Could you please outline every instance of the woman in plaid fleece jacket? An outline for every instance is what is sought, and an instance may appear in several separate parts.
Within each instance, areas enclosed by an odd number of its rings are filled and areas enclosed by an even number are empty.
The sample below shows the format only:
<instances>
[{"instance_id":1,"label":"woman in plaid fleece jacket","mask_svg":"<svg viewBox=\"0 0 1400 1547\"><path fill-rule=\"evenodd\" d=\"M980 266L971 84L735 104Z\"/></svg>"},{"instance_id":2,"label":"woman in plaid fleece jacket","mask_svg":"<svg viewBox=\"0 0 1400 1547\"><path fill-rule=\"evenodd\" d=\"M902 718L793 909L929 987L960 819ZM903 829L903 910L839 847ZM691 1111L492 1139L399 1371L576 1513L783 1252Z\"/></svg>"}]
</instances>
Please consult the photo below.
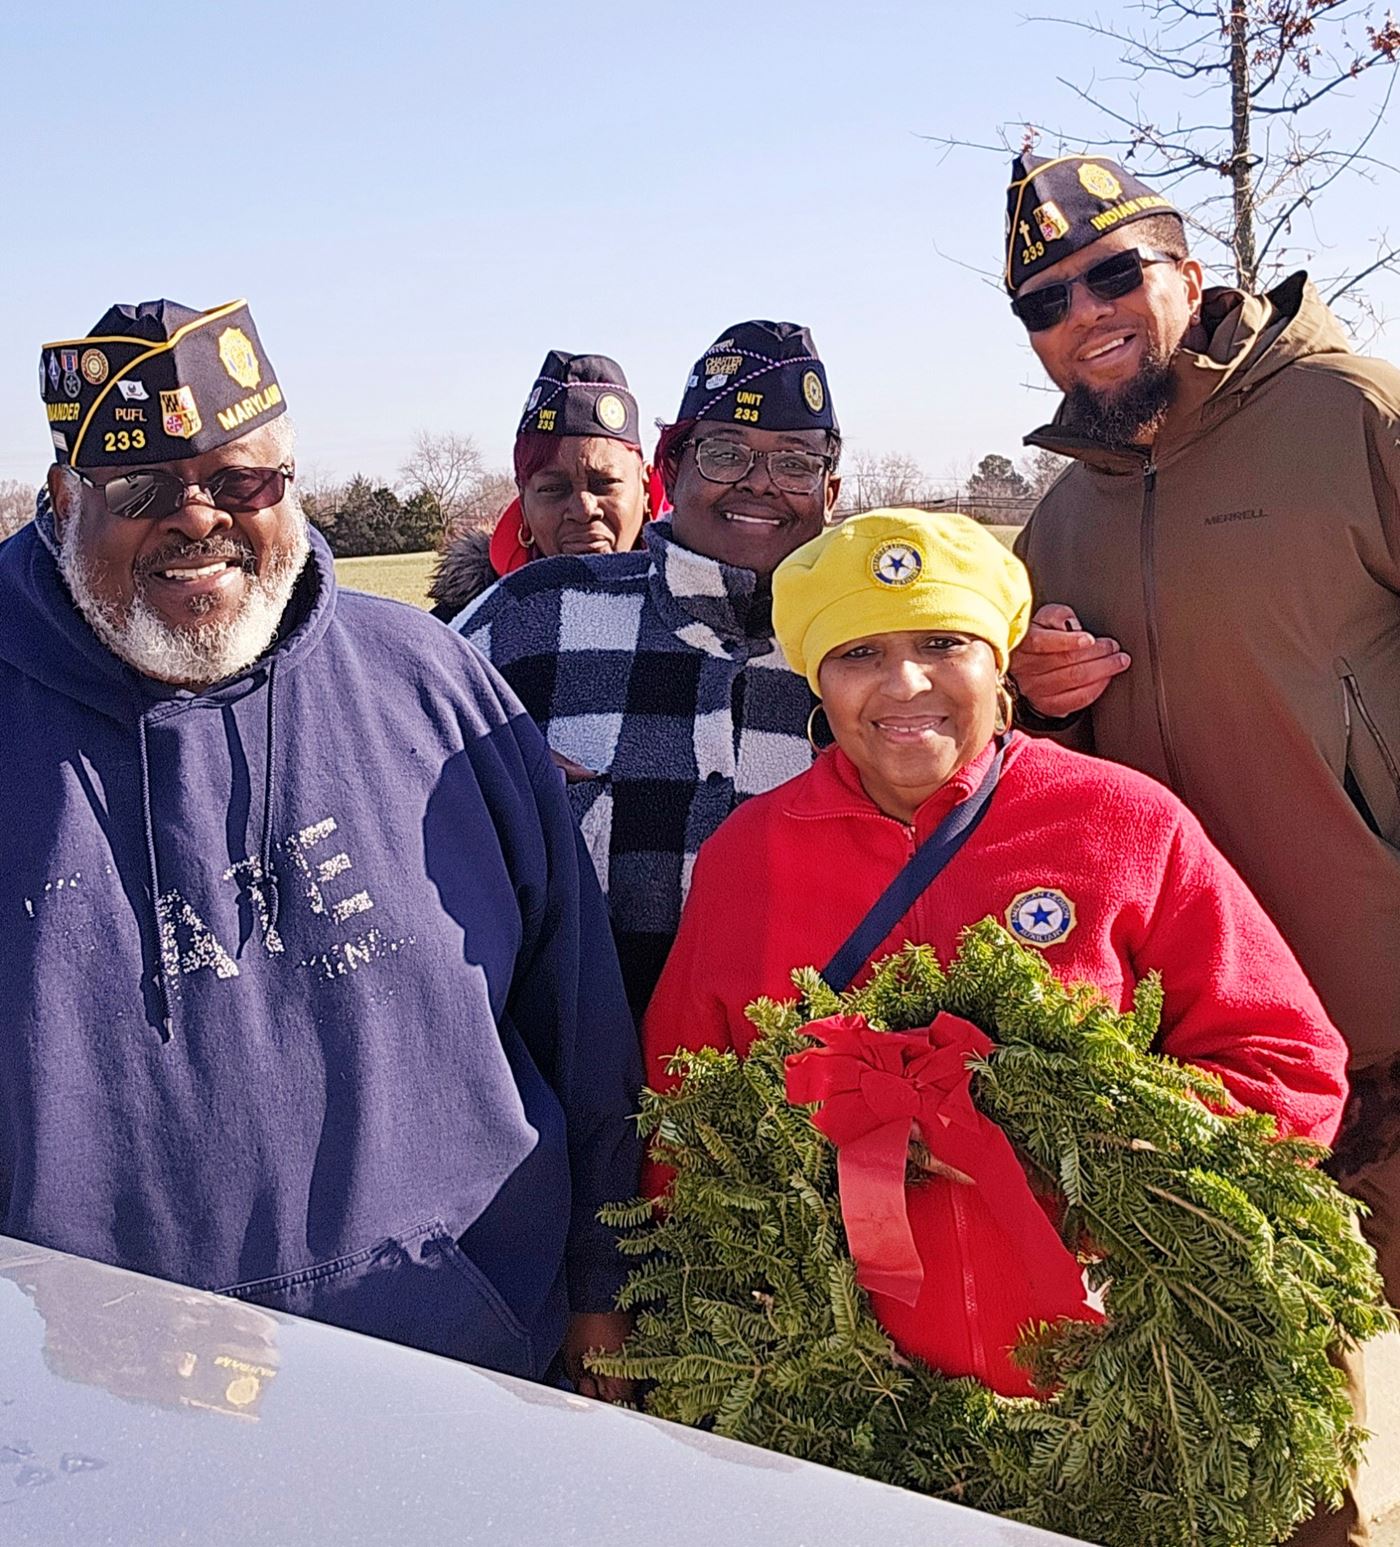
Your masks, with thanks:
<instances>
[{"instance_id":1,"label":"woman in plaid fleece jacket","mask_svg":"<svg viewBox=\"0 0 1400 1547\"><path fill-rule=\"evenodd\" d=\"M767 791L811 766L806 724L814 701L802 679L790 672L772 633L770 576L779 561L822 529L838 494L839 433L820 360L807 330L792 323L748 322L730 329L696 362L675 423L664 431L656 451L674 513L646 530L644 552L545 559L506 576L453 624L490 658L536 720L569 777L570 798L604 891L631 1005L640 1016L672 944L698 847L744 798Z\"/></svg>"}]
</instances>

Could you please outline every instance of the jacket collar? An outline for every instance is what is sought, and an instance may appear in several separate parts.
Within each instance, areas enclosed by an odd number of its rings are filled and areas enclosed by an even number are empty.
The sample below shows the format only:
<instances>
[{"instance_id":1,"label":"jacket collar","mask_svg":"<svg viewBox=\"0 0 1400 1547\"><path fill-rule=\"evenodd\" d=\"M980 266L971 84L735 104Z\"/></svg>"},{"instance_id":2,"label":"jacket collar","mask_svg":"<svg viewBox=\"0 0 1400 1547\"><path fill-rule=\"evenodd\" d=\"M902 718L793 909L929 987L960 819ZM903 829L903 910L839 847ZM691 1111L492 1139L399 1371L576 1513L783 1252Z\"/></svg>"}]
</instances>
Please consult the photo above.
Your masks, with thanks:
<instances>
[{"instance_id":1,"label":"jacket collar","mask_svg":"<svg viewBox=\"0 0 1400 1547\"><path fill-rule=\"evenodd\" d=\"M880 810L864 789L856 766L838 745L824 750L808 773L790 782L785 814L800 819L857 816L868 817L887 822L896 820ZM928 798L915 814L914 831L916 841L923 842L952 810L976 792L994 756L997 743L993 739L974 758ZM1007 740L1006 768L1016 757L1025 738L1018 732L1012 732Z\"/></svg>"},{"instance_id":2,"label":"jacket collar","mask_svg":"<svg viewBox=\"0 0 1400 1547\"><path fill-rule=\"evenodd\" d=\"M650 560L649 597L667 627L698 647L717 655L746 657L768 653L775 648L771 612L771 581L749 570L726 565L680 546L675 540L669 519L653 521L645 530L644 537Z\"/></svg>"}]
</instances>

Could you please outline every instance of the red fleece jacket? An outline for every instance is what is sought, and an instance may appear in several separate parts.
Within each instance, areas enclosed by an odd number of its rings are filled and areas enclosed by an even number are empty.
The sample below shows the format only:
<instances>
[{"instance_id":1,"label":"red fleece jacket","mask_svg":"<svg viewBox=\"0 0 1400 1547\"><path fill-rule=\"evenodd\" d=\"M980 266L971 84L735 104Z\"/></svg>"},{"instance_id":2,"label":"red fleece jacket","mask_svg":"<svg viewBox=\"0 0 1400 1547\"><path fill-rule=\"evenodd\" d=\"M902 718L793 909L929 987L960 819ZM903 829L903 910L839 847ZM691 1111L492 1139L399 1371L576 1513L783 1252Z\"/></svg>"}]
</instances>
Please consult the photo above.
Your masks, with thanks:
<instances>
[{"instance_id":1,"label":"red fleece jacket","mask_svg":"<svg viewBox=\"0 0 1400 1547\"><path fill-rule=\"evenodd\" d=\"M1019 918L1058 937L1041 949L1062 981L1091 983L1126 1010L1138 981L1153 968L1161 972L1165 1002L1158 1050L1213 1072L1241 1104L1276 1115L1281 1130L1327 1143L1338 1128L1346 1091L1344 1043L1278 931L1188 810L1167 789L1135 771L1016 734L1011 737L999 786L972 837L876 952L880 958L910 942L929 944L946 961L964 927L989 915L1003 922L1025 893L1048 892L1045 902L1021 901ZM991 758L991 747L919 808L913 828L883 814L864 792L855 768L838 747L828 751L804 774L738 808L700 850L676 942L646 1014L643 1035L649 1084L663 1090L675 1083L664 1067L675 1049L709 1046L746 1052L755 1033L743 1009L758 996L793 997L792 969L828 963L912 853L948 812L975 789ZM1029 1310L999 1278L983 1228L970 1229L968 1189L949 1185L910 1190L911 1221L928 1276L916 1307L873 1296L876 1312L899 1346L952 1374L974 1373L1003 1391L1027 1389L1003 1355ZM966 1319L955 1329L948 1316L948 1295L962 1296ZM654 1194L665 1189L665 1173L652 1166L647 1184Z\"/></svg>"}]
</instances>

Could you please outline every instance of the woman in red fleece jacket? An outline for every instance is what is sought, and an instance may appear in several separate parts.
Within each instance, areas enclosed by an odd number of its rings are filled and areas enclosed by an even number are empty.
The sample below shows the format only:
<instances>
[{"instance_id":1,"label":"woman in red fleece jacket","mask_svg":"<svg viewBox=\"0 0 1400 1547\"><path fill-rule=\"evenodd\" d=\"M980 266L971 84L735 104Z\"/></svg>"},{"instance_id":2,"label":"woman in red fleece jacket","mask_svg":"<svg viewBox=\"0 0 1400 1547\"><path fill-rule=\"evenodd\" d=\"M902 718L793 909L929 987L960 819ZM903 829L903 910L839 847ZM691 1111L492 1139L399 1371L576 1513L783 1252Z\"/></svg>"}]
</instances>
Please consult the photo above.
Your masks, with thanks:
<instances>
[{"instance_id":1,"label":"woman in red fleece jacket","mask_svg":"<svg viewBox=\"0 0 1400 1547\"><path fill-rule=\"evenodd\" d=\"M740 807L700 850L677 939L643 1023L649 1083L661 1090L675 1083L666 1066L674 1051L705 1046L746 1051L756 1033L743 1011L757 996L791 997L793 968L830 962L918 848L963 803L992 791L963 845L866 958L865 966L911 942L929 944L947 961L963 927L991 915L1043 956L1062 981L1091 983L1124 1010L1147 972L1160 971L1166 998L1158 1050L1216 1073L1240 1104L1276 1115L1281 1131L1328 1143L1338 1127L1345 1093L1345 1045L1279 933L1189 812L1170 792L1142 774L1009 731L1009 704L1001 674L1030 617L1030 587L1020 562L967 517L882 510L848 520L795 552L774 575L774 629L789 661L821 696L835 742L806 773ZM908 1208L926 1277L914 1306L874 1293L871 1304L898 1346L950 1374L973 1374L1009 1395L1031 1389L1005 1353L1027 1320L1095 1313L1085 1305L1045 1305L1012 1271L994 1219L978 1212L975 1189L949 1184L909 1189ZM664 1189L665 1173L651 1169L650 1189Z\"/></svg>"}]
</instances>

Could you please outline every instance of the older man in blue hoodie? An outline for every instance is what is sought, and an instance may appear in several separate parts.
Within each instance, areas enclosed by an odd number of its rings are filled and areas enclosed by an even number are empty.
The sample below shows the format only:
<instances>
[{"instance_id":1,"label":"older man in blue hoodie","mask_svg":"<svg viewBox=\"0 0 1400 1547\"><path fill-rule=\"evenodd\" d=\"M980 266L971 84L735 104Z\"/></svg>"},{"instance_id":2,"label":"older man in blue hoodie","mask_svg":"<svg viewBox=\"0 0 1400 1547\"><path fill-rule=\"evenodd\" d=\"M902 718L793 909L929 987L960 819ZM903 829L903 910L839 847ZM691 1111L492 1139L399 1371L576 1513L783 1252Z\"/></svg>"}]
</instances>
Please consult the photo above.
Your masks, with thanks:
<instances>
[{"instance_id":1,"label":"older man in blue hoodie","mask_svg":"<svg viewBox=\"0 0 1400 1547\"><path fill-rule=\"evenodd\" d=\"M0 788L7 817L0 850L0 1232L533 1378L569 1373L588 1390L612 1394L582 1371L581 1354L620 1335L611 1307L623 1271L597 1207L635 1192L637 1051L603 905L543 739L495 673L457 635L412 608L337 589L329 553L299 508L283 395L243 302L202 313L162 301L112 308L87 337L44 347L40 379L56 456L36 522L0 548Z\"/></svg>"}]
</instances>

